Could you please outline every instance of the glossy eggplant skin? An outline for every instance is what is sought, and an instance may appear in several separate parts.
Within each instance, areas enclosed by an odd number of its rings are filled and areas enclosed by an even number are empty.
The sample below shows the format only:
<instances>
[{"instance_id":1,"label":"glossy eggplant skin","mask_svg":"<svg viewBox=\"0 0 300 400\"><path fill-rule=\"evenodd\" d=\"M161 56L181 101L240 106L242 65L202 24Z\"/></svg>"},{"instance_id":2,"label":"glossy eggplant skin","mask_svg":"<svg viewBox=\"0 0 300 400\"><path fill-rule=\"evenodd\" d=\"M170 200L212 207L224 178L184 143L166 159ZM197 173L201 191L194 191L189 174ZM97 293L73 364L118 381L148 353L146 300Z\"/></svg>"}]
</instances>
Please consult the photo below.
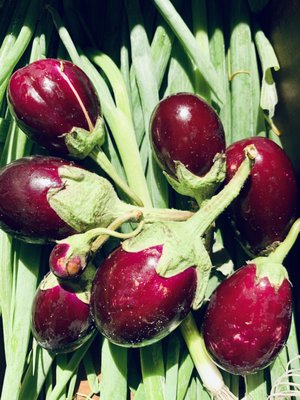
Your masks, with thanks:
<instances>
[{"instance_id":1,"label":"glossy eggplant skin","mask_svg":"<svg viewBox=\"0 0 300 400\"><path fill-rule=\"evenodd\" d=\"M240 195L232 204L229 208L228 214L230 218L234 223L237 230L240 234L240 238L251 254L258 254L269 247L274 243L284 239L297 213L298 193L296 177L293 167L289 159L285 153L276 143L269 139L261 137L254 137L238 141L229 146L226 151L226 183L232 178L243 159L245 146L253 143L257 149L258 155L255 160L255 164L251 172L250 177Z\"/></svg>"},{"instance_id":2,"label":"glossy eggplant skin","mask_svg":"<svg viewBox=\"0 0 300 400\"><path fill-rule=\"evenodd\" d=\"M211 106L198 96L190 93L179 93L169 96L159 102L152 114L150 121L150 136L153 152L161 168L170 174L175 175L175 166L174 161L179 161L185 165L195 175L202 176L211 168L215 154L225 152L225 138L222 124L216 112Z\"/></svg>"},{"instance_id":3,"label":"glossy eggplant skin","mask_svg":"<svg viewBox=\"0 0 300 400\"><path fill-rule=\"evenodd\" d=\"M232 374L245 375L254 373L270 364L278 354L285 344L289 335L292 313L292 292L290 283L286 278L278 289L273 287L267 277L256 279L256 264L247 264L221 283L213 293L208 304L204 317L202 331L207 350L218 365Z\"/></svg>"},{"instance_id":4,"label":"glossy eggplant skin","mask_svg":"<svg viewBox=\"0 0 300 400\"><path fill-rule=\"evenodd\" d=\"M60 239L75 233L74 229L61 219L51 207L47 199L47 193L50 188L61 188L63 184L59 176L58 171L59 167L66 165L74 165L73 163L57 157L36 156L21 158L8 164L0 170L0 227L5 231L25 241L30 242L43 243L52 240Z\"/></svg>"},{"instance_id":5,"label":"glossy eggplant skin","mask_svg":"<svg viewBox=\"0 0 300 400\"><path fill-rule=\"evenodd\" d=\"M49 150L63 156L69 155L64 140L64 135L68 133L75 127L90 130L87 119L83 111L83 106L94 126L100 112L100 105L94 87L86 74L79 68L68 61L48 58L36 61L14 72L10 79L7 93L10 109L20 127L30 138Z\"/></svg>"},{"instance_id":6,"label":"glossy eggplant skin","mask_svg":"<svg viewBox=\"0 0 300 400\"><path fill-rule=\"evenodd\" d=\"M89 304L77 297L76 292L65 284L59 284L45 290L39 288L35 296L32 308L32 331L35 338L40 346L54 353L65 353L76 350L89 339L94 329L89 310Z\"/></svg>"},{"instance_id":7,"label":"glossy eggplant skin","mask_svg":"<svg viewBox=\"0 0 300 400\"><path fill-rule=\"evenodd\" d=\"M91 310L96 326L103 335L107 337L110 341L122 346L136 347L150 344L163 338L171 331L176 328L189 312L194 298L196 287L196 271L192 266L179 274L169 278L164 278L158 275L155 268L162 253L162 246L155 246L138 252L126 252L120 247L113 251L98 269L93 281L91 293Z\"/></svg>"}]
</instances>

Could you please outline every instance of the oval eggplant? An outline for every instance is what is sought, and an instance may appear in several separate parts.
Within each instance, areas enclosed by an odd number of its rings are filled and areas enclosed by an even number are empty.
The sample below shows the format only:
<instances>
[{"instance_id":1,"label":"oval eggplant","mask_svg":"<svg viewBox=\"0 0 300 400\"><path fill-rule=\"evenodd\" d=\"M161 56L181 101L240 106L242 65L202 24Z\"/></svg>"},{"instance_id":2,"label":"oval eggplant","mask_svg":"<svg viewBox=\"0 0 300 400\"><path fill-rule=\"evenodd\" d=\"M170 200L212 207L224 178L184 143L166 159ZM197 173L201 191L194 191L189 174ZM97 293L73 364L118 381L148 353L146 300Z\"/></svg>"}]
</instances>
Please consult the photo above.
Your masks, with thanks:
<instances>
[{"instance_id":1,"label":"oval eggplant","mask_svg":"<svg viewBox=\"0 0 300 400\"><path fill-rule=\"evenodd\" d=\"M0 170L0 228L24 241L41 243L56 239L60 239L75 233L74 229L61 219L51 207L47 199L47 193L49 189L61 188L63 184L59 176L58 171L59 167L73 165L75 164L57 157L35 156L21 158L12 162L4 167Z\"/></svg>"},{"instance_id":2,"label":"oval eggplant","mask_svg":"<svg viewBox=\"0 0 300 400\"><path fill-rule=\"evenodd\" d=\"M177 327L186 316L190 310L195 295L196 285L196 270L192 267L170 278L165 278L158 275L155 268L162 253L162 246L158 245L138 252L126 252L120 247L113 251L109 257L101 264L96 273L92 284L91 295L91 310L96 326L103 335L116 344L123 346L137 347L147 345L160 340Z\"/></svg>"},{"instance_id":3,"label":"oval eggplant","mask_svg":"<svg viewBox=\"0 0 300 400\"><path fill-rule=\"evenodd\" d=\"M88 131L93 129L100 114L100 104L94 88L88 76L79 67L68 61L48 58L36 61L14 72L10 79L8 89L8 100L11 111L20 127L30 138L49 150L64 156L68 155L69 151L65 143L64 136L71 132L74 128L81 128Z\"/></svg>"},{"instance_id":4,"label":"oval eggplant","mask_svg":"<svg viewBox=\"0 0 300 400\"><path fill-rule=\"evenodd\" d=\"M226 152L226 183L233 177L244 156L244 150L245 146L253 143L258 151L254 166L251 172L250 177L240 195L230 206L228 210L229 218L234 222L235 228L240 235L241 241L250 254L258 254L265 251L267 253L272 250L273 246L284 239L296 215L297 210L298 194L295 172L289 159L285 153L276 143L269 139L261 137L254 137L238 141L229 146Z\"/></svg>"},{"instance_id":5,"label":"oval eggplant","mask_svg":"<svg viewBox=\"0 0 300 400\"><path fill-rule=\"evenodd\" d=\"M270 364L275 358L286 343L290 331L292 312L292 293L290 281L285 278L279 286L273 286L267 276L257 278L257 268L255 264L251 263L242 267L219 285L210 298L204 317L202 330L207 350L217 364L224 369L232 374L245 375L254 373Z\"/></svg>"},{"instance_id":6,"label":"oval eggplant","mask_svg":"<svg viewBox=\"0 0 300 400\"><path fill-rule=\"evenodd\" d=\"M190 93L179 93L169 96L159 102L152 114L150 121L150 135L152 148L158 162L162 169L172 175L175 175L175 161L179 161L186 166L189 171L196 175L201 176L207 173L212 166L215 157L217 153L221 153L225 151L225 138L222 124L216 112L211 106L198 96Z\"/></svg>"},{"instance_id":7,"label":"oval eggplant","mask_svg":"<svg viewBox=\"0 0 300 400\"><path fill-rule=\"evenodd\" d=\"M92 334L94 329L89 310L89 306L88 295L79 297L82 292L69 285L60 283L50 272L43 280L38 289L33 302L32 311L32 331L35 338L40 346L54 353L64 353L76 350L89 339Z\"/></svg>"}]
</instances>

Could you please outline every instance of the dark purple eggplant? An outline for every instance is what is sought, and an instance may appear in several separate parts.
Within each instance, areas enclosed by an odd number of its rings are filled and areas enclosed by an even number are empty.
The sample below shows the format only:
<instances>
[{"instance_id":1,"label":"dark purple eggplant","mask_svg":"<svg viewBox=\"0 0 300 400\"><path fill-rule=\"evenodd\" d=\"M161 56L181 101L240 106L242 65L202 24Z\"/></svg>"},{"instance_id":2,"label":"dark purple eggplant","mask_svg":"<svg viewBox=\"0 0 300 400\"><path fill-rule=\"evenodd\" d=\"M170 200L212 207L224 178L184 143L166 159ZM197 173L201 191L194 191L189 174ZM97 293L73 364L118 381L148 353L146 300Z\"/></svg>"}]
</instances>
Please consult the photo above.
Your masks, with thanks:
<instances>
[{"instance_id":1,"label":"dark purple eggplant","mask_svg":"<svg viewBox=\"0 0 300 400\"><path fill-rule=\"evenodd\" d=\"M71 150L67 148L66 140L71 132L79 128L91 133L100 117L100 104L93 85L85 72L69 61L48 58L36 61L14 72L10 79L8 87L8 101L12 112L22 130L33 140L49 150L63 156L69 155Z\"/></svg>"},{"instance_id":2,"label":"dark purple eggplant","mask_svg":"<svg viewBox=\"0 0 300 400\"><path fill-rule=\"evenodd\" d=\"M196 175L201 176L205 175L213 165L213 161L216 154L225 152L225 139L224 130L221 121L216 112L209 104L197 95L190 93L179 93L169 96L159 102L152 114L150 122L150 135L152 147L156 158L161 168L175 177L176 173L175 162L179 161L191 172Z\"/></svg>"},{"instance_id":3,"label":"dark purple eggplant","mask_svg":"<svg viewBox=\"0 0 300 400\"><path fill-rule=\"evenodd\" d=\"M228 210L229 217L234 222L235 228L239 233L241 241L249 252L253 254L271 251L275 244L283 240L296 216L297 211L298 193L296 178L294 170L290 161L283 149L279 147L276 143L269 139L261 137L253 137L241 140L230 145L226 151L227 174L226 179L227 182L231 179L243 159L243 150L246 145L253 143L257 149L258 155L248 181L240 195L232 204Z\"/></svg>"},{"instance_id":4,"label":"dark purple eggplant","mask_svg":"<svg viewBox=\"0 0 300 400\"><path fill-rule=\"evenodd\" d=\"M24 240L31 242L42 242L54 239L59 239L75 233L75 230L63 220L59 216L50 205L47 196L49 189L63 189L63 183L58 173L58 169L63 166L72 166L75 164L57 157L32 156L23 158L15 161L7 165L0 170L0 227L7 232Z\"/></svg>"},{"instance_id":5,"label":"dark purple eggplant","mask_svg":"<svg viewBox=\"0 0 300 400\"><path fill-rule=\"evenodd\" d=\"M126 252L119 246L101 265L98 269L93 282L91 302L91 310L96 324L102 333L111 341L120 345L129 346L139 346L149 344L161 339L178 326L190 310L194 299L196 287L196 272L194 268L190 268L170 278L165 278L158 275L155 268L162 253L162 246L156 246L139 252Z\"/></svg>"},{"instance_id":6,"label":"dark purple eggplant","mask_svg":"<svg viewBox=\"0 0 300 400\"><path fill-rule=\"evenodd\" d=\"M219 285L211 296L205 313L202 327L204 340L209 353L218 365L230 373L241 375L245 375L254 373L270 364L286 344L290 330L292 314L292 288L287 271L282 264L283 260L294 243L300 231L300 218L294 224L285 240L278 246L276 250L267 257L257 257L239 269Z\"/></svg>"},{"instance_id":7,"label":"dark purple eggplant","mask_svg":"<svg viewBox=\"0 0 300 400\"><path fill-rule=\"evenodd\" d=\"M34 299L32 309L32 331L35 338L40 346L54 353L64 353L76 350L88 340L93 333L94 329L89 310L89 292L77 287L72 286L68 283L61 283L56 279L52 273L49 273L40 284Z\"/></svg>"}]
</instances>

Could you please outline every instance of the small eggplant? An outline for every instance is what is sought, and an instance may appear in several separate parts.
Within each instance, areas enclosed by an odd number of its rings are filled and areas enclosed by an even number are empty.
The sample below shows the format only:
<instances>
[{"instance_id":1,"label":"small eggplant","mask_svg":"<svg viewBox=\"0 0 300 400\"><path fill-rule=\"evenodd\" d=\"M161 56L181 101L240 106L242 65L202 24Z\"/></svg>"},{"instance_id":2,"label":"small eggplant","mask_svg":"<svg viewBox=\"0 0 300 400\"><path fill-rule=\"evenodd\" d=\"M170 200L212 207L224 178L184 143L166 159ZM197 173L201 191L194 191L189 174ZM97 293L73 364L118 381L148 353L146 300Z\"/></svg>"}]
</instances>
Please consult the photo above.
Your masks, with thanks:
<instances>
[{"instance_id":1,"label":"small eggplant","mask_svg":"<svg viewBox=\"0 0 300 400\"><path fill-rule=\"evenodd\" d=\"M190 268L170 278L165 278L158 275L155 269L162 254L162 246L156 246L139 252L126 252L120 247L115 250L101 265L98 269L93 282L91 300L91 310L98 328L112 342L125 346L141 346L149 344L163 338L171 331L176 328L188 313L194 300L196 285L196 272L194 268Z\"/></svg>"},{"instance_id":2,"label":"small eggplant","mask_svg":"<svg viewBox=\"0 0 300 400\"><path fill-rule=\"evenodd\" d=\"M34 299L32 309L32 331L35 338L40 346L54 353L64 353L76 350L90 338L93 333L94 329L89 310L89 292L87 288L75 287L67 283L59 282L52 273L49 273L40 284Z\"/></svg>"},{"instance_id":3,"label":"small eggplant","mask_svg":"<svg viewBox=\"0 0 300 400\"><path fill-rule=\"evenodd\" d=\"M266 257L257 257L239 269L220 284L212 294L205 312L202 329L206 347L213 360L221 367L232 374L245 375L254 373L270 364L276 357L286 343L290 330L292 314L292 289L286 269L282 265L283 260L294 243L300 231L300 218L293 225L286 238L276 249L273 253Z\"/></svg>"},{"instance_id":4,"label":"small eggplant","mask_svg":"<svg viewBox=\"0 0 300 400\"><path fill-rule=\"evenodd\" d=\"M150 124L151 142L155 157L162 169L173 175L176 173L175 162L180 161L192 173L199 176L206 174L213 165L213 161L217 153L221 153L225 151L225 139L224 130L221 121L216 112L210 105L197 95L190 93L179 93L169 96L159 102L152 113Z\"/></svg>"},{"instance_id":5,"label":"small eggplant","mask_svg":"<svg viewBox=\"0 0 300 400\"><path fill-rule=\"evenodd\" d=\"M295 172L291 163L284 150L271 140L263 137L253 137L241 140L230 145L226 151L226 182L230 181L241 162L243 158L243 148L252 142L258 150L258 156L247 183L238 198L232 203L228 209L228 214L229 218L232 222L240 240L247 252L251 255L266 254L272 251L278 242L283 240L296 216L298 199L298 192Z\"/></svg>"},{"instance_id":6,"label":"small eggplant","mask_svg":"<svg viewBox=\"0 0 300 400\"><path fill-rule=\"evenodd\" d=\"M73 152L67 147L69 136L77 130L84 130L91 134L100 118L100 104L94 87L85 72L69 61L48 58L35 61L13 73L10 79L8 87L8 100L11 111L20 127L30 138L49 150L61 156L66 156Z\"/></svg>"},{"instance_id":7,"label":"small eggplant","mask_svg":"<svg viewBox=\"0 0 300 400\"><path fill-rule=\"evenodd\" d=\"M58 173L59 168L63 166L75 166L74 163L55 157L33 156L19 159L7 165L0 170L0 227L7 232L19 238L29 242L44 242L53 239L59 239L77 232L72 227L61 218L50 205L46 195L50 189L56 190L63 187L63 183Z\"/></svg>"}]
</instances>

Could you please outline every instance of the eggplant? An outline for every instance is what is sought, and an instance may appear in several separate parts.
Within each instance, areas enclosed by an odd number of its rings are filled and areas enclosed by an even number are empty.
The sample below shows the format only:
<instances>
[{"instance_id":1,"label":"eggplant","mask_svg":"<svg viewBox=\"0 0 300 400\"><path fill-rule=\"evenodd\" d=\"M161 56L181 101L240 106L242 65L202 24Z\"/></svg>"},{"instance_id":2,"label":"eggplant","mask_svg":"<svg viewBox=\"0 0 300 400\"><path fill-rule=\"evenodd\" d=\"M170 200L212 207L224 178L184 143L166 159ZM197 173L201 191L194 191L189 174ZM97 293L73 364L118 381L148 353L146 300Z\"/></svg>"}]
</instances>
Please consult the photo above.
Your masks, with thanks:
<instances>
[{"instance_id":1,"label":"eggplant","mask_svg":"<svg viewBox=\"0 0 300 400\"><path fill-rule=\"evenodd\" d=\"M218 286L210 297L203 319L202 330L206 347L211 357L220 367L233 374L242 375L252 374L266 367L275 359L286 343L290 332L293 307L292 294L292 286L287 272L282 263L295 241L300 231L300 218L293 225L286 238L270 255L253 259L241 267Z\"/></svg>"},{"instance_id":2,"label":"eggplant","mask_svg":"<svg viewBox=\"0 0 300 400\"><path fill-rule=\"evenodd\" d=\"M70 136L84 130L91 136L101 116L100 103L93 85L84 71L69 61L50 58L35 61L15 71L10 78L7 93L8 102L12 113L21 129L33 140L52 152L60 156L76 155L68 145Z\"/></svg>"},{"instance_id":3,"label":"eggplant","mask_svg":"<svg viewBox=\"0 0 300 400\"><path fill-rule=\"evenodd\" d=\"M204 100L198 96L190 93L176 93L165 98L158 103L152 113L150 121L150 134L152 149L157 161L163 170L174 176L176 175L176 162L181 162L189 171L198 176L202 176L206 174L212 166L216 154L225 152L225 138L223 126L219 117L215 110Z\"/></svg>"},{"instance_id":4,"label":"eggplant","mask_svg":"<svg viewBox=\"0 0 300 400\"><path fill-rule=\"evenodd\" d=\"M38 289L35 295L32 307L32 332L38 344L49 351L55 353L67 353L75 350L85 343L92 335L94 331L94 326L90 315L89 306L89 298L90 296L88 288L77 287L68 283L58 281L51 272L45 276Z\"/></svg>"},{"instance_id":5,"label":"eggplant","mask_svg":"<svg viewBox=\"0 0 300 400\"><path fill-rule=\"evenodd\" d=\"M243 148L250 143L254 144L258 152L255 163L250 175L249 179L238 198L232 203L228 209L227 215L234 225L235 230L241 242L248 253L256 255L271 252L276 245L283 240L297 215L298 199L298 189L295 171L291 162L282 148L270 139L259 137L250 137L236 142L230 145L226 151L226 178L225 182L229 182L243 159Z\"/></svg>"}]
</instances>

